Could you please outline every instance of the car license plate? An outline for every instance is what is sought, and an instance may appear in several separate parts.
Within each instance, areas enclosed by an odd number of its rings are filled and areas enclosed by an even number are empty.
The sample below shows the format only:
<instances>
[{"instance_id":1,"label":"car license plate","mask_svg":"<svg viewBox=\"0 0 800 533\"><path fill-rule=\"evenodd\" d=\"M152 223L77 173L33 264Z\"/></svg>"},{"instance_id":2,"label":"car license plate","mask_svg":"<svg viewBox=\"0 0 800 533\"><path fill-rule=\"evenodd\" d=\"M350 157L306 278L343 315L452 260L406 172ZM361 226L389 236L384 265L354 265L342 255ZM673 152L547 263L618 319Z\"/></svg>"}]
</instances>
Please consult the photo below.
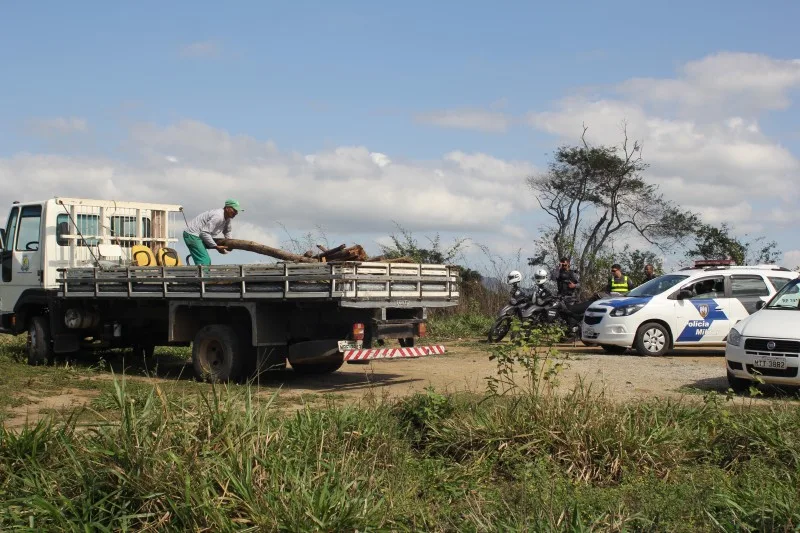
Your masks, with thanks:
<instances>
[{"instance_id":1,"label":"car license plate","mask_svg":"<svg viewBox=\"0 0 800 533\"><path fill-rule=\"evenodd\" d=\"M582 327L582 335L585 336L593 336L596 334L595 333L594 329L590 326L584 324Z\"/></svg>"},{"instance_id":2,"label":"car license plate","mask_svg":"<svg viewBox=\"0 0 800 533\"><path fill-rule=\"evenodd\" d=\"M762 358L754 358L753 366L758 368L779 369L786 369L786 362L785 358L769 357L764 357Z\"/></svg>"},{"instance_id":3,"label":"car license plate","mask_svg":"<svg viewBox=\"0 0 800 533\"><path fill-rule=\"evenodd\" d=\"M339 351L343 352L349 350L355 350L363 348L363 341L357 341L343 340L345 341L340 340L338 343L338 347Z\"/></svg>"}]
</instances>

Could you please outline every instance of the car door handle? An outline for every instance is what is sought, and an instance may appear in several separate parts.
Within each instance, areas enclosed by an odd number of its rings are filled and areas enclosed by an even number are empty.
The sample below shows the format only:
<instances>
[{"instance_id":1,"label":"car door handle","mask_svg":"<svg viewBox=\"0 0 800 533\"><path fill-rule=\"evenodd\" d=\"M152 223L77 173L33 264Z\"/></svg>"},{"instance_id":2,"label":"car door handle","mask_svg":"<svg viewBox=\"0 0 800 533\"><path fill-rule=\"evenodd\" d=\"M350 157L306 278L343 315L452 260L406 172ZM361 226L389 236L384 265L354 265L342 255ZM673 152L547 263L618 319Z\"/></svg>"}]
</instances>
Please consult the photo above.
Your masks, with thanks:
<instances>
[{"instance_id":1,"label":"car door handle","mask_svg":"<svg viewBox=\"0 0 800 533\"><path fill-rule=\"evenodd\" d=\"M716 310L720 311L724 309L718 306L714 308L716 309L714 310Z\"/></svg>"}]
</instances>

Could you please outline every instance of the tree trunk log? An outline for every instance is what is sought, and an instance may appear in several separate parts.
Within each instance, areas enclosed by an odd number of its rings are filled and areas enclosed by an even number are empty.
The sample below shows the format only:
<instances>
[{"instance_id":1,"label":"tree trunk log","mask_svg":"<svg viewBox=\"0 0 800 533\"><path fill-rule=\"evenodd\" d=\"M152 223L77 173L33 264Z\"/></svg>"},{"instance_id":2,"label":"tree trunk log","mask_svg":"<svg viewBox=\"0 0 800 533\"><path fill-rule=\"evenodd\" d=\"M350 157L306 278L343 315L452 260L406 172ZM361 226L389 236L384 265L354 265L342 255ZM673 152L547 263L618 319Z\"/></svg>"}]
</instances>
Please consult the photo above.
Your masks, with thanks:
<instances>
[{"instance_id":1,"label":"tree trunk log","mask_svg":"<svg viewBox=\"0 0 800 533\"><path fill-rule=\"evenodd\" d=\"M252 241L241 240L237 239L226 239L223 238L214 240L220 245L232 249L236 249L249 251L260 254L269 256L286 261L309 263L319 262L317 259L306 257L288 252Z\"/></svg>"}]
</instances>

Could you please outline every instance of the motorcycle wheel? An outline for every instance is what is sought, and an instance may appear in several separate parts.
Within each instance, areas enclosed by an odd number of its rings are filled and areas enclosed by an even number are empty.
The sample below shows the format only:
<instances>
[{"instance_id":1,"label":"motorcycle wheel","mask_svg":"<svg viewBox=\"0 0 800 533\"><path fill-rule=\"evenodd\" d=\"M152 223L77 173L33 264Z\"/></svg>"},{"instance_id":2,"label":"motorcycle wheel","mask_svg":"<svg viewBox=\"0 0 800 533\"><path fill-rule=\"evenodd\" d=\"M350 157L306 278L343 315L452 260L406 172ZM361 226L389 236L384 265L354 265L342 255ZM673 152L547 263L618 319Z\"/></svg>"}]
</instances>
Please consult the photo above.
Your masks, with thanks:
<instances>
[{"instance_id":1,"label":"motorcycle wheel","mask_svg":"<svg viewBox=\"0 0 800 533\"><path fill-rule=\"evenodd\" d=\"M488 340L490 343L499 342L509 333L512 318L508 316L504 316L497 319L491 328L488 335Z\"/></svg>"}]
</instances>

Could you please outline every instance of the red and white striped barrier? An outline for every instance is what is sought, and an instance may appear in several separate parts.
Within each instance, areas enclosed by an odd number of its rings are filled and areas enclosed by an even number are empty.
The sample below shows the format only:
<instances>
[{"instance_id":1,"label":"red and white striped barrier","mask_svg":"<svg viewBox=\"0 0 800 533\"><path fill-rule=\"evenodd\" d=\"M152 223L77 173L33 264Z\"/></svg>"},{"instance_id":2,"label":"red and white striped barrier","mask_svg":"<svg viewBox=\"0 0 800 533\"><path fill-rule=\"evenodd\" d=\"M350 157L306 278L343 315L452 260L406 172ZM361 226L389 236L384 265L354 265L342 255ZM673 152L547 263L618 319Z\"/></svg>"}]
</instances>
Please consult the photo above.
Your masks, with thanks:
<instances>
[{"instance_id":1,"label":"red and white striped barrier","mask_svg":"<svg viewBox=\"0 0 800 533\"><path fill-rule=\"evenodd\" d=\"M368 349L350 350L344 351L344 361L361 361L384 358L414 358L437 354L444 354L446 350L444 345L434 345L432 346L425 346L405 348L377 349Z\"/></svg>"}]
</instances>

